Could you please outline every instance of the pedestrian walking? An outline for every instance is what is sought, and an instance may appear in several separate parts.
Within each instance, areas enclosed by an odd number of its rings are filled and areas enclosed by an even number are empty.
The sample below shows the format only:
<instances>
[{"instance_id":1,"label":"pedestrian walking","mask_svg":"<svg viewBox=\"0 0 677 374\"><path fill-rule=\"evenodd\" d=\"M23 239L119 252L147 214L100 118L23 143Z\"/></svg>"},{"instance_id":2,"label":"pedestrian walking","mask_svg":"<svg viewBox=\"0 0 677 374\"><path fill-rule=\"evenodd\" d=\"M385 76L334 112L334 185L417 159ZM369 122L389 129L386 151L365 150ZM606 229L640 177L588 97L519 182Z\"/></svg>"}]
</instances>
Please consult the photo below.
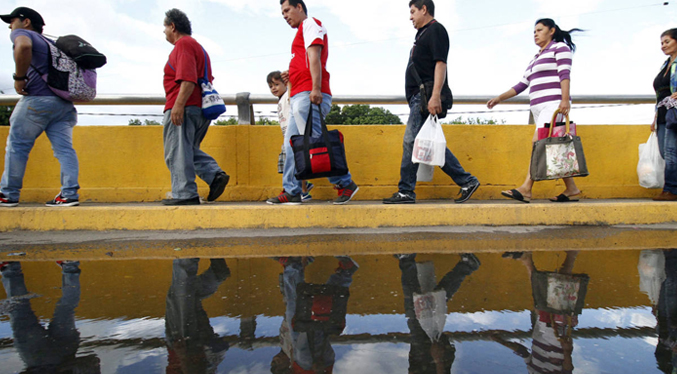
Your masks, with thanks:
<instances>
[{"instance_id":1,"label":"pedestrian walking","mask_svg":"<svg viewBox=\"0 0 677 374\"><path fill-rule=\"evenodd\" d=\"M661 34L661 49L668 58L662 66L654 81L654 87L657 99L657 103L654 120L651 127L651 131L656 131L661 155L665 161L665 183L662 193L652 199L656 201L677 201L677 123L677 119L673 115L669 125L667 119L668 110L675 113L677 105L677 60L677 29L670 29Z\"/></svg>"},{"instance_id":2,"label":"pedestrian walking","mask_svg":"<svg viewBox=\"0 0 677 374\"><path fill-rule=\"evenodd\" d=\"M213 80L209 55L204 49L192 36L192 25L186 14L178 9L171 9L165 13L164 30L167 41L174 46L164 70L164 87L166 95L163 123L164 129L163 133L165 160L171 174L172 198L163 200L163 205L200 205L200 198L195 180L196 174L210 186L208 201L214 201L223 193L230 177L223 171L212 157L200 149L201 143L207 134L211 121L203 116L202 109L202 93L197 81L208 71L209 83Z\"/></svg>"},{"instance_id":3,"label":"pedestrian walking","mask_svg":"<svg viewBox=\"0 0 677 374\"><path fill-rule=\"evenodd\" d=\"M418 32L411 52L405 79L407 100L410 108L410 114L403 141L403 154L401 164L398 191L390 197L382 200L386 204L411 204L416 202L415 186L419 164L412 163L412 155L415 139L429 115L443 115L451 106L452 96L447 77L447 61L449 49L449 38L445 27L434 19L435 7L433 0L413 0L409 2L410 18ZM447 148L445 154L445 163L442 169L461 189L455 203L463 203L473 195L480 185L478 179L466 171L451 151ZM426 92L421 92L419 80L426 86Z\"/></svg>"},{"instance_id":4,"label":"pedestrian walking","mask_svg":"<svg viewBox=\"0 0 677 374\"><path fill-rule=\"evenodd\" d=\"M29 154L33 147L36 139L44 132L48 138L61 167L61 192L53 199L45 204L51 207L79 206L78 182L79 166L76 152L73 147L73 128L77 123L77 112L72 102L60 98L49 88L41 73L48 71L50 49L48 43L52 42L42 36L45 23L41 15L33 9L20 6L9 14L0 16L3 21L8 24L11 31L10 38L13 43L13 53L15 64L13 77L16 93L22 96L16 105L10 119L10 129L6 149L4 170L0 184L0 207L14 207L18 205Z\"/></svg>"},{"instance_id":5,"label":"pedestrian walking","mask_svg":"<svg viewBox=\"0 0 677 374\"><path fill-rule=\"evenodd\" d=\"M489 101L486 106L491 109L500 103L519 94L530 87L530 108L537 127L531 143L538 141L538 128L544 127L546 123L550 122L557 109L562 116L567 116L571 108L570 85L570 74L575 47L570 33L583 30L575 29L567 31L561 30L552 19L540 19L535 23L534 34L534 42L540 49L528 66L521 81L509 90ZM529 167L526 179L519 188L501 192L503 196L526 203L530 203L532 196L532 189L534 182L531 178ZM550 200L554 202L569 202L578 201L581 192L576 185L573 178L563 178L566 188L564 192Z\"/></svg>"},{"instance_id":6,"label":"pedestrian walking","mask_svg":"<svg viewBox=\"0 0 677 374\"><path fill-rule=\"evenodd\" d=\"M291 83L290 101L291 113L284 141L286 157L284 162L283 189L282 193L276 197L267 200L268 204L299 205L302 201L302 189L301 182L295 178L295 162L290 142L291 136L304 134L306 123L313 104L316 108L312 108L313 124L312 132L320 134L321 130L321 121L329 112L331 108L332 98L330 87L330 75L326 69L329 51L327 30L319 20L309 17L307 7L303 0L280 0L281 8L284 19L293 29L298 29L292 45L292 57L288 71L283 72L281 76L285 83ZM338 196L332 203L338 205L347 204L360 189L352 179L351 174L346 175L328 178L338 191Z\"/></svg>"}]
</instances>

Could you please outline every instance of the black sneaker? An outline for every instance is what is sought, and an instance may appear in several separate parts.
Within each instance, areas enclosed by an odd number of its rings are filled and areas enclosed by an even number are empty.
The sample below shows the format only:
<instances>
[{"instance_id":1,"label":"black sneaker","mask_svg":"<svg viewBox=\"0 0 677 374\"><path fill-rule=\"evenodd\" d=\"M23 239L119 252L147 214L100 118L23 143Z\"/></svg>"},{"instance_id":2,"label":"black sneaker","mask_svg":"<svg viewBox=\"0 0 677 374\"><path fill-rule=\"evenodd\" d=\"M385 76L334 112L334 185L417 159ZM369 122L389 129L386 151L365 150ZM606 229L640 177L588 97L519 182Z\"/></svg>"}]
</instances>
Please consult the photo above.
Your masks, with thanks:
<instances>
[{"instance_id":1,"label":"black sneaker","mask_svg":"<svg viewBox=\"0 0 677 374\"><path fill-rule=\"evenodd\" d=\"M481 266L481 262L480 261L474 254L469 253L465 253L460 255L462 260L461 261L469 265L472 270L476 270Z\"/></svg>"},{"instance_id":2,"label":"black sneaker","mask_svg":"<svg viewBox=\"0 0 677 374\"><path fill-rule=\"evenodd\" d=\"M268 199L266 202L273 205L300 205L302 202L300 194L296 195L292 195L284 191L276 197Z\"/></svg>"},{"instance_id":3,"label":"black sneaker","mask_svg":"<svg viewBox=\"0 0 677 374\"><path fill-rule=\"evenodd\" d=\"M337 186L336 188L338 191L338 197L333 202L334 205L341 205L345 204L350 201L355 194L359 191L359 187L352 181L349 185L343 188Z\"/></svg>"},{"instance_id":4,"label":"black sneaker","mask_svg":"<svg viewBox=\"0 0 677 374\"><path fill-rule=\"evenodd\" d=\"M65 207L78 206L79 204L79 199L63 198L61 194L60 194L55 197L55 199L50 201L46 202L46 206L51 207Z\"/></svg>"},{"instance_id":5,"label":"black sneaker","mask_svg":"<svg viewBox=\"0 0 677 374\"><path fill-rule=\"evenodd\" d=\"M200 205L200 198L198 197L193 197L195 198L185 199L164 199L162 200L162 204L166 206L179 206L196 205Z\"/></svg>"},{"instance_id":6,"label":"black sneaker","mask_svg":"<svg viewBox=\"0 0 677 374\"><path fill-rule=\"evenodd\" d=\"M416 201L415 197L410 196L410 195L399 192L398 192L394 194L389 198L387 198L383 199L383 203L386 204L414 204Z\"/></svg>"},{"instance_id":7,"label":"black sneaker","mask_svg":"<svg viewBox=\"0 0 677 374\"><path fill-rule=\"evenodd\" d=\"M457 203L463 203L470 199L470 198L479 187L480 185L480 181L476 181L471 184L465 187L461 188L460 193L459 191L460 198L453 200Z\"/></svg>"},{"instance_id":8,"label":"black sneaker","mask_svg":"<svg viewBox=\"0 0 677 374\"><path fill-rule=\"evenodd\" d=\"M225 172L221 171L222 172L217 173L214 179L210 185L210 189L209 194L206 200L210 202L215 201L215 200L222 195L229 181L229 176Z\"/></svg>"},{"instance_id":9,"label":"black sneaker","mask_svg":"<svg viewBox=\"0 0 677 374\"><path fill-rule=\"evenodd\" d=\"M18 200L11 200L5 195L1 193L0 194L0 207L15 207L19 204Z\"/></svg>"}]
</instances>

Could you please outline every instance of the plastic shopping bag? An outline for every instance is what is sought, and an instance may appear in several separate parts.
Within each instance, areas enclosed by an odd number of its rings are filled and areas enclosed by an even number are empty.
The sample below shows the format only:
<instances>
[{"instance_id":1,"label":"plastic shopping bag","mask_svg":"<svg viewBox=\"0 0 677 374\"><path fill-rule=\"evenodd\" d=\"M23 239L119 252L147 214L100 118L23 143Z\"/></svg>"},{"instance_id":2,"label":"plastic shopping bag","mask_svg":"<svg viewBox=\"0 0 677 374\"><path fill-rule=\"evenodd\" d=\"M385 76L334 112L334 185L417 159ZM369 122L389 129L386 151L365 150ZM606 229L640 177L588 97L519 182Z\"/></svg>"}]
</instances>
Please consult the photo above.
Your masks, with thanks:
<instances>
[{"instance_id":1,"label":"plastic shopping bag","mask_svg":"<svg viewBox=\"0 0 677 374\"><path fill-rule=\"evenodd\" d=\"M422 127L415 139L412 155L412 162L443 167L445 162L446 140L437 116L430 115Z\"/></svg>"},{"instance_id":2,"label":"plastic shopping bag","mask_svg":"<svg viewBox=\"0 0 677 374\"><path fill-rule=\"evenodd\" d=\"M657 136L655 132L652 132L646 144L639 144L639 162L637 168L638 177L640 186L650 189L656 189L663 188L664 184L665 166L665 162L660 154Z\"/></svg>"},{"instance_id":3,"label":"plastic shopping bag","mask_svg":"<svg viewBox=\"0 0 677 374\"><path fill-rule=\"evenodd\" d=\"M438 341L444 329L446 323L447 311L446 291L442 290L430 292L423 294L414 293L414 304L416 317L427 336L433 341Z\"/></svg>"},{"instance_id":4,"label":"plastic shopping bag","mask_svg":"<svg viewBox=\"0 0 677 374\"><path fill-rule=\"evenodd\" d=\"M424 164L419 164L419 167L417 173L417 182L429 182L433 180L434 173L434 169L435 167L430 165Z\"/></svg>"}]
</instances>

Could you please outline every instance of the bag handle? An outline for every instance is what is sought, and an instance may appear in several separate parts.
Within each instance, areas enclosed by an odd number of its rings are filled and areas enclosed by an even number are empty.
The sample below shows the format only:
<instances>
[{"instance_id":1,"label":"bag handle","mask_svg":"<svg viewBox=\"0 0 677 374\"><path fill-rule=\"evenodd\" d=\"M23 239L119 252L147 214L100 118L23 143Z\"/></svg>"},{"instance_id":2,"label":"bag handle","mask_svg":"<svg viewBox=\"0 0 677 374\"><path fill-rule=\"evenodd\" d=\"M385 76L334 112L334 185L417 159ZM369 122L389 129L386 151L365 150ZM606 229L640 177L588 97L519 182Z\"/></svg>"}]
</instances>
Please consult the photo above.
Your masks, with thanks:
<instances>
[{"instance_id":1,"label":"bag handle","mask_svg":"<svg viewBox=\"0 0 677 374\"><path fill-rule=\"evenodd\" d=\"M558 114L561 114L559 108L553 113L553 115L548 134L548 138L552 137L553 130L556 126L555 127L556 122L556 118ZM564 115L565 118L566 128L566 130L565 135L569 135L570 131L570 123L569 114Z\"/></svg>"},{"instance_id":2,"label":"bag handle","mask_svg":"<svg viewBox=\"0 0 677 374\"><path fill-rule=\"evenodd\" d=\"M308 151L310 147L310 139L312 134L313 122L313 115L314 105L311 101L309 112L306 123L304 135L304 149L307 151L304 154L306 160L306 165L310 165L310 156ZM330 161L330 165L335 165L333 151L331 147L331 143L329 137L328 131L324 117L322 114L321 107L320 109L318 105L318 111L320 112L321 128L321 135L324 140L325 145L327 149L328 154Z\"/></svg>"}]
</instances>

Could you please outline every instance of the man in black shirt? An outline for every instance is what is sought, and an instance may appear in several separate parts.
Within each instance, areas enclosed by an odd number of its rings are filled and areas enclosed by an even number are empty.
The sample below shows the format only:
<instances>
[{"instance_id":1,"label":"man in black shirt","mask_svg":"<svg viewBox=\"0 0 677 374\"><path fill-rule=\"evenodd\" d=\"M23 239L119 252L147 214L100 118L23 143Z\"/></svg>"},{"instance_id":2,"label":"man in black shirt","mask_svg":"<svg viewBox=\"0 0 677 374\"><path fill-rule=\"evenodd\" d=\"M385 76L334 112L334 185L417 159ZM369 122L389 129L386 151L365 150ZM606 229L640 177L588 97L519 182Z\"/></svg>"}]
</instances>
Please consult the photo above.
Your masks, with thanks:
<instances>
[{"instance_id":1,"label":"man in black shirt","mask_svg":"<svg viewBox=\"0 0 677 374\"><path fill-rule=\"evenodd\" d=\"M392 204L415 203L416 199L415 191L416 177L419 165L412 163L412 153L415 139L425 121L430 114L443 118L451 107L453 100L446 75L447 58L449 49L449 39L446 29L434 19L434 0L413 0L409 2L410 10L410 18L418 31L411 53L406 73L406 97L410 107L410 114L403 142L403 153L400 173L401 177L398 187L399 191L389 198L382 200L386 204ZM442 170L453 179L456 184L461 186L460 197L455 199L455 203L462 203L468 200L480 185L476 177L465 171L451 151L447 147L445 157L445 163ZM422 84L427 92L420 92Z\"/></svg>"}]
</instances>

